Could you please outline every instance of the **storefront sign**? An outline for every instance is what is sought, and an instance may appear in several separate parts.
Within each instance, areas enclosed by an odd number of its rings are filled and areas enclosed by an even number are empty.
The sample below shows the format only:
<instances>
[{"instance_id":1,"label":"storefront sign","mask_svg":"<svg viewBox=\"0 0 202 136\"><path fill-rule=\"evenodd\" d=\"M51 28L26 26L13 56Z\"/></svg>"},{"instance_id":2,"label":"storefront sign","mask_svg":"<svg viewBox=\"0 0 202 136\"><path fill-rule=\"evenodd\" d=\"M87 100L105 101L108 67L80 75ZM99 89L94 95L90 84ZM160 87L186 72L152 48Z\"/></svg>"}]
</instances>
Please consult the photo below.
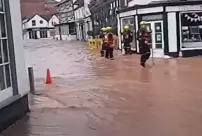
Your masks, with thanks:
<instances>
[{"instance_id":1,"label":"storefront sign","mask_svg":"<svg viewBox=\"0 0 202 136\"><path fill-rule=\"evenodd\" d=\"M202 10L202 5L191 5L189 6L180 6L179 9L181 11L196 10Z\"/></svg>"},{"instance_id":2,"label":"storefront sign","mask_svg":"<svg viewBox=\"0 0 202 136\"><path fill-rule=\"evenodd\" d=\"M176 12L179 11L191 11L202 10L202 5L187 5L183 6L167 6L166 9L167 12L176 11Z\"/></svg>"},{"instance_id":3,"label":"storefront sign","mask_svg":"<svg viewBox=\"0 0 202 136\"><path fill-rule=\"evenodd\" d=\"M162 14L159 14L155 15L150 15L142 16L142 20L146 21L150 21L161 20L163 19L163 15Z\"/></svg>"}]
</instances>

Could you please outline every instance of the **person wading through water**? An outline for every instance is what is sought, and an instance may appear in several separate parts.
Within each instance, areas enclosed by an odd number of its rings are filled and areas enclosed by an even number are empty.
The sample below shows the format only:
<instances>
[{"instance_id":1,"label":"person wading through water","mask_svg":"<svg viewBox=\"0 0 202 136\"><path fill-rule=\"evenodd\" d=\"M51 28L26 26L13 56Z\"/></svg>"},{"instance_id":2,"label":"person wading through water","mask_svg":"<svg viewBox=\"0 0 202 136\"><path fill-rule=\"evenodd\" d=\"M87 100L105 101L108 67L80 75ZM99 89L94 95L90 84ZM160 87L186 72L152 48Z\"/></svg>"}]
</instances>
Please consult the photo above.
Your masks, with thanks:
<instances>
[{"instance_id":1,"label":"person wading through water","mask_svg":"<svg viewBox=\"0 0 202 136\"><path fill-rule=\"evenodd\" d=\"M138 36L140 51L141 56L140 61L140 65L144 67L145 67L146 60L147 61L150 57L151 53L150 49L151 45L151 31L146 29L146 22L142 21L141 23L140 21L140 28L138 32Z\"/></svg>"},{"instance_id":2,"label":"person wading through water","mask_svg":"<svg viewBox=\"0 0 202 136\"><path fill-rule=\"evenodd\" d=\"M102 39L102 44L100 53L102 58L103 57L105 56L105 52L107 44L107 41L105 40L106 30L107 30L104 26L101 30L101 32L99 36L100 39Z\"/></svg>"},{"instance_id":3,"label":"person wading through water","mask_svg":"<svg viewBox=\"0 0 202 136\"><path fill-rule=\"evenodd\" d=\"M107 27L107 34L105 36L105 40L107 41L107 45L106 50L105 58L113 60L114 58L113 51L115 46L115 42L114 35L112 32L112 27Z\"/></svg>"}]
</instances>

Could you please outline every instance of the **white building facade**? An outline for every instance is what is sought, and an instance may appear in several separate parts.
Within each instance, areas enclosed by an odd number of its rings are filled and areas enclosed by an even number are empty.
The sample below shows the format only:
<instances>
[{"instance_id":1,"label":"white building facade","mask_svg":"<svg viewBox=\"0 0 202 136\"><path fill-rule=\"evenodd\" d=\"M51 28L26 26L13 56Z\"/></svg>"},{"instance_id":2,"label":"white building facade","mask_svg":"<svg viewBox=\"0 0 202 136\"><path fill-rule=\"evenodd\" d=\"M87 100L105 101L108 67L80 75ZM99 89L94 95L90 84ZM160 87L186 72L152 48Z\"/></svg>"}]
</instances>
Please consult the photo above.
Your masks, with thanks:
<instances>
[{"instance_id":1,"label":"white building facade","mask_svg":"<svg viewBox=\"0 0 202 136\"><path fill-rule=\"evenodd\" d=\"M74 10L75 15L76 27L77 36L77 40L84 41L82 40L86 40L86 31L85 33L86 29L85 31L84 20L84 6L82 5L79 7L75 7L75 12Z\"/></svg>"},{"instance_id":2,"label":"white building facade","mask_svg":"<svg viewBox=\"0 0 202 136\"><path fill-rule=\"evenodd\" d=\"M93 28L92 25L91 14L90 10L88 6L90 2L90 0L84 0L84 21L85 35L85 40L92 38L92 36L89 36L88 33L90 30L91 32Z\"/></svg>"},{"instance_id":3,"label":"white building facade","mask_svg":"<svg viewBox=\"0 0 202 136\"><path fill-rule=\"evenodd\" d=\"M76 40L76 25L75 20L74 7L73 0L62 0L61 2L57 4L58 15L57 16L59 19L59 25L58 23L55 27L56 36L55 37L56 40Z\"/></svg>"},{"instance_id":4,"label":"white building facade","mask_svg":"<svg viewBox=\"0 0 202 136\"><path fill-rule=\"evenodd\" d=\"M55 34L54 25L59 23L59 19L54 15L45 15L47 16L41 15L34 15L33 17L27 18L22 21L23 29L23 38L26 39L35 39L46 38L50 38L50 37L54 38Z\"/></svg>"},{"instance_id":5,"label":"white building facade","mask_svg":"<svg viewBox=\"0 0 202 136\"><path fill-rule=\"evenodd\" d=\"M134 41L132 45L132 50L139 54L139 44L137 38L137 32L140 26L140 21L146 21L148 29L152 30L152 52L154 57L161 58L180 57L178 56L186 57L200 55L202 55L202 1L198 1L175 1L169 2L163 1L153 2L148 4L142 5L137 5L126 8L118 11L119 12L118 16L118 32L123 31L123 26L127 24L131 26L131 30L134 35ZM120 40L120 46L120 50L122 48ZM120 32L119 37L121 38Z\"/></svg>"},{"instance_id":6,"label":"white building facade","mask_svg":"<svg viewBox=\"0 0 202 136\"><path fill-rule=\"evenodd\" d=\"M74 0L74 9L76 24L77 40L83 41L87 41L87 40L92 37L88 35L88 31L92 31L92 27L91 14L88 6L89 2L89 0Z\"/></svg>"},{"instance_id":7,"label":"white building facade","mask_svg":"<svg viewBox=\"0 0 202 136\"><path fill-rule=\"evenodd\" d=\"M0 117L1 115L0 122L0 132L7 128L7 127L13 123L28 112L29 108L28 107L28 85L25 66L24 54L22 34L21 14L20 7L20 0L0 0L0 57Z\"/></svg>"}]
</instances>

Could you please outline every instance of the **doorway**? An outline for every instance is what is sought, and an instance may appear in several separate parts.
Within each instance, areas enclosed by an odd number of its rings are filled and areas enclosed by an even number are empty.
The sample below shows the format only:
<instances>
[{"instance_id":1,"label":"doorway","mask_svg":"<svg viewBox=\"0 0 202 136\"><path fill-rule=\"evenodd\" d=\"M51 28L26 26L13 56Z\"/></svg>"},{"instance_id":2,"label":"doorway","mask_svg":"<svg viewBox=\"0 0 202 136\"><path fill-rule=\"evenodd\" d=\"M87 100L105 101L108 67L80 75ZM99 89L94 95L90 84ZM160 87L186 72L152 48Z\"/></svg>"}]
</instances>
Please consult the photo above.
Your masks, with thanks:
<instances>
[{"instance_id":1,"label":"doorway","mask_svg":"<svg viewBox=\"0 0 202 136\"><path fill-rule=\"evenodd\" d=\"M131 45L131 49L132 51L136 51L136 38L135 34L136 36L135 24L135 20L134 16L130 16L132 17L126 17L121 19L121 32L125 31L124 30L124 26L127 25L131 26L130 27L130 29L133 34L133 41ZM123 39L121 38L120 38L121 40ZM122 49L122 46L121 47Z\"/></svg>"},{"instance_id":2,"label":"doorway","mask_svg":"<svg viewBox=\"0 0 202 136\"><path fill-rule=\"evenodd\" d=\"M152 35L152 50L154 51L151 51L151 56L152 56L156 58L163 58L164 56L164 41L163 37L164 37L163 33L164 35L163 30L163 21L152 21L150 22L146 22L146 26L148 30L149 28L152 32L151 37Z\"/></svg>"}]
</instances>

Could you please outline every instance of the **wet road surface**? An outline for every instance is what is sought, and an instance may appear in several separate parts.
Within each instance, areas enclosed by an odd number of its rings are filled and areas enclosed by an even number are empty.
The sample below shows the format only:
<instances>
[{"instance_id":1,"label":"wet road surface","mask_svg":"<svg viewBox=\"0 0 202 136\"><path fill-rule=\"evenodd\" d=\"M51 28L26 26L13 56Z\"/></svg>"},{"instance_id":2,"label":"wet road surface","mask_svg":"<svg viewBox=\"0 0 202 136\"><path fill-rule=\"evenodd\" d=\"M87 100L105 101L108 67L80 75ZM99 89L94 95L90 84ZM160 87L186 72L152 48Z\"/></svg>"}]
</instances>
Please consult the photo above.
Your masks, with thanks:
<instances>
[{"instance_id":1,"label":"wet road surface","mask_svg":"<svg viewBox=\"0 0 202 136\"><path fill-rule=\"evenodd\" d=\"M38 95L30 95L30 106L31 112L25 117L3 133L4 136L104 136L175 136L202 136L202 62L201 58L195 58L160 60L156 59L153 67L150 59L148 62L149 68L143 68L139 66L139 55L123 56L118 52L115 52L115 60L106 60L102 58L95 52L90 52L85 44L78 42L73 42L46 40L37 40L35 41L29 41L25 43L26 62L27 66L33 66L35 70L36 83ZM44 81L47 68L50 68L54 83L50 85L45 85Z\"/></svg>"}]
</instances>

